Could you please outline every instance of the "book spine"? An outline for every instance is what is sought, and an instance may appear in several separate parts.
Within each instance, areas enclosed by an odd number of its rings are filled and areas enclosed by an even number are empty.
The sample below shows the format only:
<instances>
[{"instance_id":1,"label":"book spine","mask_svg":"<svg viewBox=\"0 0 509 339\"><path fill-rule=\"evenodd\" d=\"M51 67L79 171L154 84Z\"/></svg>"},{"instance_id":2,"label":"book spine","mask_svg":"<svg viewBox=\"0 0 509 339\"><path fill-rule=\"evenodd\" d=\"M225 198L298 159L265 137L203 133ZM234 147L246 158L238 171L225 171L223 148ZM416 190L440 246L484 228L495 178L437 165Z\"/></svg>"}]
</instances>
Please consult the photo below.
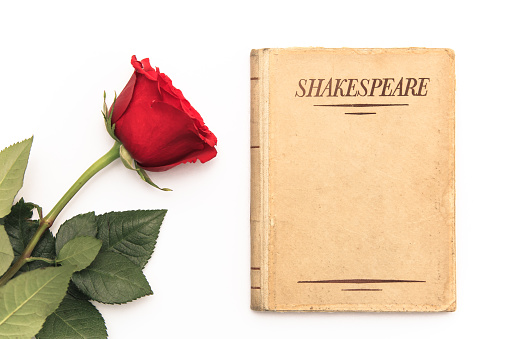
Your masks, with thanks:
<instances>
[{"instance_id":1,"label":"book spine","mask_svg":"<svg viewBox=\"0 0 509 339\"><path fill-rule=\"evenodd\" d=\"M266 309L266 303L265 299L267 288L266 284L267 268L265 256L265 233L264 228L267 212L267 206L266 199L268 187L265 172L268 168L267 160L268 158L268 143L265 119L267 108L266 101L269 99L264 95L267 93L265 89L267 83L265 66L266 50L252 50L250 60L251 69L250 73L251 93L251 201L250 219L251 239L251 309L260 311Z\"/></svg>"}]
</instances>

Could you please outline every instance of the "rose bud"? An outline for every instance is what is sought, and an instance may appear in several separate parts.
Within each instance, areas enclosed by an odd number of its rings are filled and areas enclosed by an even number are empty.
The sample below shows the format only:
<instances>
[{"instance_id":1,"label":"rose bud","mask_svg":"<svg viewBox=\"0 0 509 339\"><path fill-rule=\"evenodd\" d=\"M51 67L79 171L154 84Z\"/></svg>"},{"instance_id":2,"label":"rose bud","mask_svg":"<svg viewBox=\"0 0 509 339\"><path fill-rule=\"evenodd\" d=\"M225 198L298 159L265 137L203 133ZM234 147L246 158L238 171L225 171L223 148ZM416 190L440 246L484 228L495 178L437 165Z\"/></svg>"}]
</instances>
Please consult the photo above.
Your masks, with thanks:
<instances>
[{"instance_id":1,"label":"rose bud","mask_svg":"<svg viewBox=\"0 0 509 339\"><path fill-rule=\"evenodd\" d=\"M200 115L183 96L181 92L173 86L170 78L159 71L159 68L153 69L150 64L148 58L138 61L134 55L130 61L135 70L128 83L116 99L112 107L111 122L114 126L114 134L141 168L151 171L164 171L180 164L199 160L203 163L215 157L217 153L215 146L217 142L217 138L205 125Z\"/></svg>"}]
</instances>

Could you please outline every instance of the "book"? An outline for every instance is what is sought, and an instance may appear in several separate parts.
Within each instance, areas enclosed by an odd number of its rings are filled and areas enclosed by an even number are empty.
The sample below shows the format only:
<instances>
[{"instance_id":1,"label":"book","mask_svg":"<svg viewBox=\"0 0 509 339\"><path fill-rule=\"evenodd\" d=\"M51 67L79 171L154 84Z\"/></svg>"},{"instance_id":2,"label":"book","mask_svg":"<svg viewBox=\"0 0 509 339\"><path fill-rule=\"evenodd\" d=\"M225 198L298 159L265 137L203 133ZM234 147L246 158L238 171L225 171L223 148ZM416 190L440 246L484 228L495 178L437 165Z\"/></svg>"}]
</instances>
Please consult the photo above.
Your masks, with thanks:
<instances>
[{"instance_id":1,"label":"book","mask_svg":"<svg viewBox=\"0 0 509 339\"><path fill-rule=\"evenodd\" d=\"M287 49L257 49L251 53L251 309L265 311L404 311L425 312L452 311L456 309L455 243L455 194L454 111L455 89L454 51L447 49L406 48L397 49L291 48Z\"/></svg>"}]
</instances>

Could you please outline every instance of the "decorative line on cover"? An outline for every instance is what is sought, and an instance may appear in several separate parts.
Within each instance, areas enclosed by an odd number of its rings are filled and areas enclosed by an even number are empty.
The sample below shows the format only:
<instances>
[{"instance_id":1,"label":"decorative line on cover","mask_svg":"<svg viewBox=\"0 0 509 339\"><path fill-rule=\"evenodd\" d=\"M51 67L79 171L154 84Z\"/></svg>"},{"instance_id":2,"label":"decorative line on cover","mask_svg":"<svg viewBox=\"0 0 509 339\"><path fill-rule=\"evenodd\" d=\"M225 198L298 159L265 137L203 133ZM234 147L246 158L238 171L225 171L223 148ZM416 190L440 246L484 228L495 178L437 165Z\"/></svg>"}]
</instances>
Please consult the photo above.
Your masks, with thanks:
<instances>
[{"instance_id":1,"label":"decorative line on cover","mask_svg":"<svg viewBox=\"0 0 509 339\"><path fill-rule=\"evenodd\" d=\"M323 107L381 107L400 106L409 106L409 104L316 104L312 106Z\"/></svg>"},{"instance_id":2,"label":"decorative line on cover","mask_svg":"<svg viewBox=\"0 0 509 339\"><path fill-rule=\"evenodd\" d=\"M427 281L415 280L399 280L371 279L343 279L341 280L324 280L302 281L298 281L298 283L330 283L359 284L382 283L424 283Z\"/></svg>"}]
</instances>

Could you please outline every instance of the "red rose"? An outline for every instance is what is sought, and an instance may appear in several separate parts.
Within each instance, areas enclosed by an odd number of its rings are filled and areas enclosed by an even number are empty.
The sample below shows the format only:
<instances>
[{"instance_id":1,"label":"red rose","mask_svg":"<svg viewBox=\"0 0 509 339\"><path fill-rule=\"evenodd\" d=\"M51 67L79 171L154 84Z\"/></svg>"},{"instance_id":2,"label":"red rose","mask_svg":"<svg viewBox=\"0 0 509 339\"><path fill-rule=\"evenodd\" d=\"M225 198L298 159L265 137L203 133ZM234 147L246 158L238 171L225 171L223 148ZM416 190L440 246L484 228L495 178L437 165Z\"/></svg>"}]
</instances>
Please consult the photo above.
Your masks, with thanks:
<instances>
[{"instance_id":1,"label":"red rose","mask_svg":"<svg viewBox=\"0 0 509 339\"><path fill-rule=\"evenodd\" d=\"M135 70L131 78L116 100L113 110L111 120L115 127L114 133L134 159L143 168L150 171L164 171L179 164L199 160L203 163L214 158L217 153L215 146L217 142L217 138L205 125L200 115L183 96L181 92L173 86L170 78L156 68L155 70L150 66L149 59L138 61L134 55L131 62Z\"/></svg>"}]
</instances>

